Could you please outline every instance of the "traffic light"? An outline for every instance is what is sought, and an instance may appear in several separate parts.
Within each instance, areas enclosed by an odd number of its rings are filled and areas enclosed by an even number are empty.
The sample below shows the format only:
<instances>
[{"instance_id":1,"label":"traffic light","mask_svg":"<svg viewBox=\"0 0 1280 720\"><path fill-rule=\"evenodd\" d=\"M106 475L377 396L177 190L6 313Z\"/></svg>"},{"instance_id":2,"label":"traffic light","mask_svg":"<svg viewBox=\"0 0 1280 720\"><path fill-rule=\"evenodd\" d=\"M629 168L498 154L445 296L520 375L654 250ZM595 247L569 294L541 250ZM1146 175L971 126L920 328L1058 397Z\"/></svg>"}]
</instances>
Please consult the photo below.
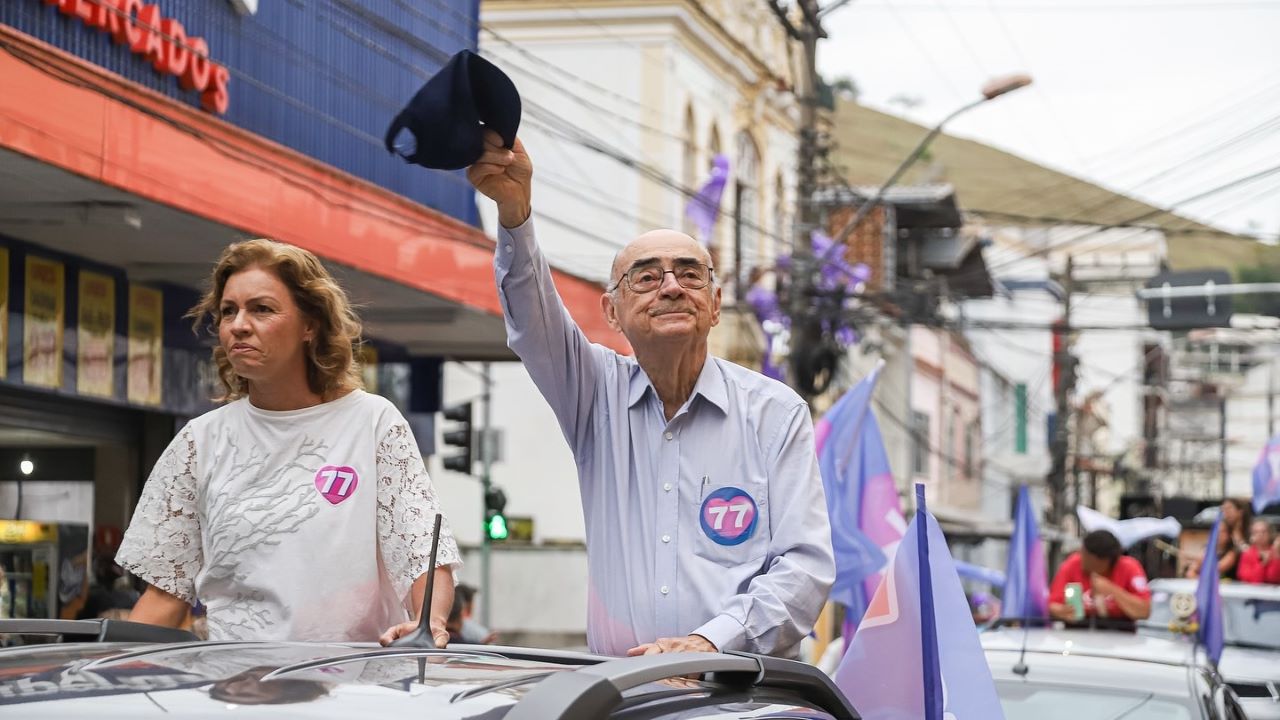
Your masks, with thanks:
<instances>
[{"instance_id":1,"label":"traffic light","mask_svg":"<svg viewBox=\"0 0 1280 720\"><path fill-rule=\"evenodd\" d=\"M443 458L443 468L450 470L471 475L474 461L472 418L472 403L467 403L447 408L442 412L445 419L460 424L443 432L443 442L447 445L451 445L460 448L461 452L447 456Z\"/></svg>"},{"instance_id":2,"label":"traffic light","mask_svg":"<svg viewBox=\"0 0 1280 720\"><path fill-rule=\"evenodd\" d=\"M505 493L499 488L492 485L485 493L485 529L486 537L491 541L499 541L506 540L509 534L506 519L504 512L506 501Z\"/></svg>"}]
</instances>

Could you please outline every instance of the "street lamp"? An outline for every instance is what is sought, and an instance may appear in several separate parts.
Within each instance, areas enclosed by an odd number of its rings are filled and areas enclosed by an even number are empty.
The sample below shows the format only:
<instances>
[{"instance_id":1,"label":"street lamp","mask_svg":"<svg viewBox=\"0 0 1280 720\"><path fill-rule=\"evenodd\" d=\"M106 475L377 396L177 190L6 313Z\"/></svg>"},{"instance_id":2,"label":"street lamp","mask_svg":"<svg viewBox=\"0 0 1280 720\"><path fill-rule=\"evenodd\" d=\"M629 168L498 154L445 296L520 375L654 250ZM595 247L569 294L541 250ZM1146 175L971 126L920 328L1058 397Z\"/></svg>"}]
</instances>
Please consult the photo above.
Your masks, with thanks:
<instances>
[{"instance_id":1,"label":"street lamp","mask_svg":"<svg viewBox=\"0 0 1280 720\"><path fill-rule=\"evenodd\" d=\"M856 230L869 214L882 200L888 189L894 185L911 165L919 159L929 144L953 118L981 104L1031 84L1030 75L1018 74L994 79L981 88L981 97L949 114L931 130L870 199L859 207L853 218L834 237L829 247L816 259L808 244L797 245L791 256L791 273L790 302L791 330L789 349L792 386L806 399L822 392L835 374L842 351L838 343L824 325L824 318L832 311L815 306L814 275L835 257L851 233ZM803 202L811 203L813 199L805 194L802 187Z\"/></svg>"},{"instance_id":2,"label":"street lamp","mask_svg":"<svg viewBox=\"0 0 1280 720\"><path fill-rule=\"evenodd\" d=\"M920 142L912 152L880 187L873 198L861 205L853 218L836 235L832 244L824 254L823 260L828 260L860 225L874 208L881 202L888 189L894 185L911 165L917 161L931 142L942 130L945 125L956 117L984 103L1029 85L1033 82L1028 74L1014 74L993 79L984 85L981 90L982 97L953 111L935 126Z\"/></svg>"}]
</instances>

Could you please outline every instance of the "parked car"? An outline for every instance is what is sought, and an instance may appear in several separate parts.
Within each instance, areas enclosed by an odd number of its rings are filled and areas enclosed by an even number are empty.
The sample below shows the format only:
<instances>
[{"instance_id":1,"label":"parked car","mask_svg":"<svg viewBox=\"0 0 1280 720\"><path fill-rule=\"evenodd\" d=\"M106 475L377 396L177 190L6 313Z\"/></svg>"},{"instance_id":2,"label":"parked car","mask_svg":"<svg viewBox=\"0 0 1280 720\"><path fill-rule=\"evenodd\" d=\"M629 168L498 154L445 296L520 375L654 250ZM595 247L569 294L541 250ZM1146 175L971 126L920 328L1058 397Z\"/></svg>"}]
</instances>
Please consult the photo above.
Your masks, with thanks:
<instances>
[{"instance_id":1,"label":"parked car","mask_svg":"<svg viewBox=\"0 0 1280 720\"><path fill-rule=\"evenodd\" d=\"M1129 720L1246 720L1236 695L1195 647L1179 641L1108 630L1028 628L1001 627L981 634L982 643L1007 720L1042 720L1110 718Z\"/></svg>"},{"instance_id":2,"label":"parked car","mask_svg":"<svg viewBox=\"0 0 1280 720\"><path fill-rule=\"evenodd\" d=\"M1239 696L1250 720L1280 720L1280 586L1224 582L1219 585L1224 607L1224 650L1218 670ZM1175 637L1183 634L1175 629L1177 618L1174 608L1176 596L1183 594L1194 596L1196 581L1189 579L1159 579L1151 582L1152 598L1152 612L1149 619L1138 624L1140 634L1162 637Z\"/></svg>"},{"instance_id":3,"label":"parked car","mask_svg":"<svg viewBox=\"0 0 1280 720\"><path fill-rule=\"evenodd\" d=\"M12 642L54 636L71 642L16 645L0 649L0 714L26 718L126 718L136 720L165 715L186 718L429 718L433 720L572 720L663 718L807 720L853 720L859 716L825 675L806 663L748 654L670 654L618 659L577 653L505 647L452 645L448 649L385 647L369 644L199 641L187 633L110 620L0 620L0 636Z\"/></svg>"}]
</instances>

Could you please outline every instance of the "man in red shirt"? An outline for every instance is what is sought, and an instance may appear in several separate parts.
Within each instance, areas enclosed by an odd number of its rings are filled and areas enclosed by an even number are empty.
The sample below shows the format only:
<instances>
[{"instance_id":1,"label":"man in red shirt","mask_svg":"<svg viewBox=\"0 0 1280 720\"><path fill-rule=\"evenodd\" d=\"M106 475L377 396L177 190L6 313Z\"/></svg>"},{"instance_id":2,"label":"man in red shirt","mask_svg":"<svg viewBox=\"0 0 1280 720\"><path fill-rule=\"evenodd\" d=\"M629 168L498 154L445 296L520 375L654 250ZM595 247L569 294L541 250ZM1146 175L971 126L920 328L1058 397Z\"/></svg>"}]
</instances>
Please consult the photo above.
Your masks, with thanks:
<instances>
[{"instance_id":1,"label":"man in red shirt","mask_svg":"<svg viewBox=\"0 0 1280 720\"><path fill-rule=\"evenodd\" d=\"M1265 519L1255 519L1250 528L1251 545L1242 553L1236 577L1242 582L1255 583L1280 584L1280 542L1276 541L1270 525Z\"/></svg>"},{"instance_id":2,"label":"man in red shirt","mask_svg":"<svg viewBox=\"0 0 1280 720\"><path fill-rule=\"evenodd\" d=\"M1120 543L1113 534L1105 530L1097 530L1084 537L1081 550L1070 555L1058 570L1051 587L1049 610L1051 617L1066 621L1078 621L1073 608L1066 601L1066 588L1069 583L1078 583L1082 586L1085 617L1106 618L1131 621L1148 618L1151 610L1151 594L1145 573L1136 559L1123 555Z\"/></svg>"}]
</instances>

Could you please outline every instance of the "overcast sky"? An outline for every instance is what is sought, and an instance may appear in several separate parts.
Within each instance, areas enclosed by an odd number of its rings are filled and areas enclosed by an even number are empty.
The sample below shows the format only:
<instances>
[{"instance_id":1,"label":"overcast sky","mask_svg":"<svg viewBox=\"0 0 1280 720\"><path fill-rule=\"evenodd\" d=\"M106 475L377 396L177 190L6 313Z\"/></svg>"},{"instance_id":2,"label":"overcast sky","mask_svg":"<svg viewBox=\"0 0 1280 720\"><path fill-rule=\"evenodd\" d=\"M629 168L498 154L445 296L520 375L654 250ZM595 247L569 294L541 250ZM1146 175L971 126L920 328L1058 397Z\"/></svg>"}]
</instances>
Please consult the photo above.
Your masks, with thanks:
<instances>
[{"instance_id":1,"label":"overcast sky","mask_svg":"<svg viewBox=\"0 0 1280 720\"><path fill-rule=\"evenodd\" d=\"M824 22L830 37L820 45L819 68L828 80L847 74L859 84L862 103L930 126L977 95L989 77L1020 71L1032 74L1034 85L974 109L947 126L949 133L981 141L1164 207L1241 178L1280 166L1280 0L919 0L856 0L833 12ZM1175 211L1233 231L1253 230L1275 238L1280 231L1280 171L1230 190L1177 207Z\"/></svg>"}]
</instances>

